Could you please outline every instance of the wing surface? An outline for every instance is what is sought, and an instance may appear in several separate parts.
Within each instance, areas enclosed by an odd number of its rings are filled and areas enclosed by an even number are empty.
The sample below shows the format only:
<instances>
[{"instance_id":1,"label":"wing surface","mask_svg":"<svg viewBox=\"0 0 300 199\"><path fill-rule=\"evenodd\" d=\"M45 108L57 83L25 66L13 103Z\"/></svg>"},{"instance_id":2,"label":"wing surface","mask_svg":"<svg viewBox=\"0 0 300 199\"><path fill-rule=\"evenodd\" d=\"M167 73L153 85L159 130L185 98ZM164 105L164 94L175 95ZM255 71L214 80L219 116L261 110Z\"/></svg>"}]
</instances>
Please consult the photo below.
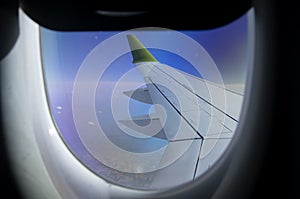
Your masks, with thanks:
<instances>
[{"instance_id":1,"label":"wing surface","mask_svg":"<svg viewBox=\"0 0 300 199\"><path fill-rule=\"evenodd\" d=\"M155 116L145 118L148 122L152 118L158 126L162 129L157 137L168 140L169 145L163 156L167 156L177 150L180 145L189 142L191 145L188 150L191 155L185 155L176 163L168 168L174 170L182 168L185 163L190 162L190 172L186 173L186 178L192 179L200 175L215 162L220 155L225 150L231 139L238 124L239 115L242 105L243 95L225 86L210 82L202 78L194 76L167 65L159 62L143 45L134 35L128 35L127 37L132 54L133 62L143 77L145 82L146 88L141 89L134 91L124 91L126 95L142 102L151 103L155 106ZM162 172L158 172L156 182L163 182L166 174ZM178 177L174 176L174 180L178 180L182 175ZM162 157L162 162L169 157ZM125 125L129 121L121 121Z\"/></svg>"}]
</instances>

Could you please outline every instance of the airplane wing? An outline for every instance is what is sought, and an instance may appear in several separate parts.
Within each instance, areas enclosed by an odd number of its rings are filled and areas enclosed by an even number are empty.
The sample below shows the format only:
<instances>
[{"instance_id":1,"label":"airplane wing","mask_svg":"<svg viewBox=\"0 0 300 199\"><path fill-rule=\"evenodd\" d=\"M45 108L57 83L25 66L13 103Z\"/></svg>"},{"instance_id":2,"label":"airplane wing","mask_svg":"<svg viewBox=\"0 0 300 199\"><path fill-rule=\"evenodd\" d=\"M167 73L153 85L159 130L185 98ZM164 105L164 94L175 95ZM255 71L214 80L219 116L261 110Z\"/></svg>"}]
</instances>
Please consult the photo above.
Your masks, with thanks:
<instances>
[{"instance_id":1,"label":"airplane wing","mask_svg":"<svg viewBox=\"0 0 300 199\"><path fill-rule=\"evenodd\" d=\"M157 115L161 117L167 114L167 117L172 117L172 123L165 123L165 129L169 140L177 139L198 138L205 139L214 138L218 134L226 133L226 137L229 137L228 132L234 132L237 125L240 111L242 103L243 95L239 93L224 87L223 85L219 85L181 71L165 64L160 64L134 35L127 35L133 58L133 62L142 74L144 78L147 88L138 89L134 91L126 91L125 94L137 100L144 102L163 105L165 113L157 109ZM177 131L176 135L171 134L175 131L174 123L181 123L183 131ZM167 118L159 118L163 121ZM211 123L209 129L207 124Z\"/></svg>"},{"instance_id":2,"label":"airplane wing","mask_svg":"<svg viewBox=\"0 0 300 199\"><path fill-rule=\"evenodd\" d=\"M169 169L178 172L177 168L189 168L185 176L187 180L191 180L200 175L212 165L223 152L230 141L238 124L239 115L242 103L243 96L239 93L227 88L226 87L189 74L159 62L143 45L134 35L127 35L127 37L132 54L133 62L140 72L144 79L146 87L131 91L125 91L124 94L136 100L155 105L155 112L151 117L144 116L137 118L132 118L133 121L142 123L152 121L152 125L158 126L162 129L153 135L161 139L166 139L169 143L168 148L164 154L172 153L180 148L184 143L189 142L190 146L187 150L188 155L186 155L172 165ZM156 179L156 183L164 183L166 173L157 171ZM122 120L121 123L131 128L136 128L129 120ZM148 132L139 131L145 134L152 134ZM180 175L180 180L184 180L183 175ZM179 177L174 177L174 180L179 180ZM169 176L167 181L170 183Z\"/></svg>"}]
</instances>

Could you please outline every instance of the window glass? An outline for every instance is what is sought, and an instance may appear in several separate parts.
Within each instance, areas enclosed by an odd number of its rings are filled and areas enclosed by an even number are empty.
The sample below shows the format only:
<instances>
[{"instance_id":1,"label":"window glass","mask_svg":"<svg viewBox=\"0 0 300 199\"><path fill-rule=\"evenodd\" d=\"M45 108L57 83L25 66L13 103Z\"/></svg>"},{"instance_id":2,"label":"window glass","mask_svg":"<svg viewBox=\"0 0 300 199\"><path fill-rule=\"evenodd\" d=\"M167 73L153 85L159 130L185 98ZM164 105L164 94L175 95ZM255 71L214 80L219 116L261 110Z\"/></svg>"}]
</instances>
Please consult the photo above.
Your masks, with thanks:
<instances>
[{"instance_id":1,"label":"window glass","mask_svg":"<svg viewBox=\"0 0 300 199\"><path fill-rule=\"evenodd\" d=\"M232 139L238 124L243 101L247 72L251 64L252 47L253 11L249 11L234 22L219 28L208 30L172 30L161 28L141 28L125 31L107 31L63 32L40 28L43 69L49 106L53 120L62 139L73 155L84 165L93 172L110 183L130 188L145 190L154 190L174 187L191 181L205 173L221 156Z\"/></svg>"}]
</instances>

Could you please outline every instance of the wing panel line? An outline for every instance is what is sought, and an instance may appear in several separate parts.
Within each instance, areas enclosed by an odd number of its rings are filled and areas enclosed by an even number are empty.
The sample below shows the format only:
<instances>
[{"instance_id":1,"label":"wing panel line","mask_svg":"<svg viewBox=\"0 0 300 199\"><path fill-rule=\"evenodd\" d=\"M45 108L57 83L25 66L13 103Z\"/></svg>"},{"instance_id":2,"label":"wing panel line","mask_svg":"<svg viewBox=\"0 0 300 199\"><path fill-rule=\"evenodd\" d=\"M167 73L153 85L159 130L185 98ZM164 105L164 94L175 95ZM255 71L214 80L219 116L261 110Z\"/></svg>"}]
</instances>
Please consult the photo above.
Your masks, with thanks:
<instances>
[{"instance_id":1,"label":"wing panel line","mask_svg":"<svg viewBox=\"0 0 300 199\"><path fill-rule=\"evenodd\" d=\"M159 92L168 102L176 111L187 123L197 134L198 135L199 135L201 139L204 139L204 137L199 133L197 129L195 129L193 125L184 117L181 113L170 101L158 87L152 80L149 76L148 78L150 81Z\"/></svg>"},{"instance_id":2,"label":"wing panel line","mask_svg":"<svg viewBox=\"0 0 300 199\"><path fill-rule=\"evenodd\" d=\"M169 77L171 78L180 85L184 88L186 89L193 94L211 106L227 116L228 117L236 122L238 122L238 120L234 118L227 113L222 110L214 105L208 101L206 100L202 97L196 93L195 93L188 88L173 77L171 76L161 69L153 64L152 64L153 66L165 74Z\"/></svg>"}]
</instances>

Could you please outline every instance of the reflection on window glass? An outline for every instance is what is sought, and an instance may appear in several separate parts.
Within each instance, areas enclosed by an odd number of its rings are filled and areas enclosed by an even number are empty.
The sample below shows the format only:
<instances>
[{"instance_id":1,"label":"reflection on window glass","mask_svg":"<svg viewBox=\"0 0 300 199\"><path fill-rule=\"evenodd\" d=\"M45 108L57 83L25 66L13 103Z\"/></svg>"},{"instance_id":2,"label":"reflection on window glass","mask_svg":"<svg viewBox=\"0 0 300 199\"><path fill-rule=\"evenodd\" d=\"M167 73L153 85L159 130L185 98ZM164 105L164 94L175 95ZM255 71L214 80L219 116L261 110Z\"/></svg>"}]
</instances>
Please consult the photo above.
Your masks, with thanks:
<instances>
[{"instance_id":1,"label":"reflection on window glass","mask_svg":"<svg viewBox=\"0 0 300 199\"><path fill-rule=\"evenodd\" d=\"M226 26L210 30L190 30L178 31L160 28L142 28L124 31L61 32L41 28L41 42L44 74L49 105L53 119L62 138L69 149L79 161L97 175L111 183L135 189L152 190L170 188L189 182L200 176L211 167L221 156L232 139L238 123L243 100L247 71L251 62L250 32L249 25L253 12L250 12Z\"/></svg>"}]
</instances>

